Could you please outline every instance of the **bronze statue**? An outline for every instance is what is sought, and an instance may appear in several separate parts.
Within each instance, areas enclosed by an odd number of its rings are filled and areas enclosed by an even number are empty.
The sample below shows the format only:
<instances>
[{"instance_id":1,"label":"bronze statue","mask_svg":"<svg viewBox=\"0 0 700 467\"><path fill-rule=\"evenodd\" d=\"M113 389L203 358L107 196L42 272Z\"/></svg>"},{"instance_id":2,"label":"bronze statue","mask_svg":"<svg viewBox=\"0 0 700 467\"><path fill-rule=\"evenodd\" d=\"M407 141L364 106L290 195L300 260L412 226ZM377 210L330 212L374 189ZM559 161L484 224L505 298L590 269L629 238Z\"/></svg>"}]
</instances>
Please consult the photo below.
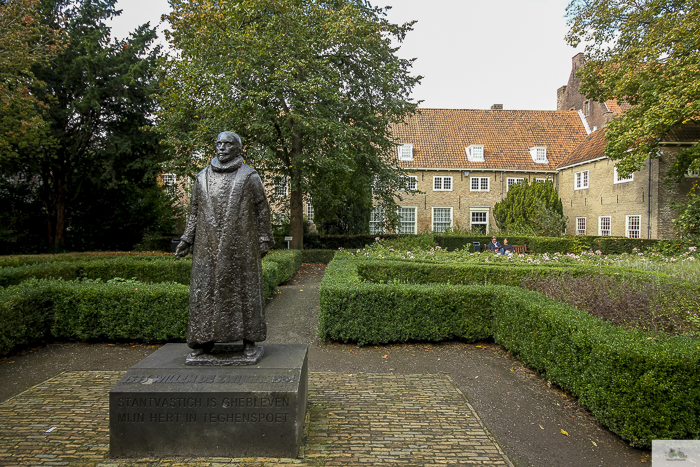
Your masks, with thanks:
<instances>
[{"instance_id":1,"label":"bronze statue","mask_svg":"<svg viewBox=\"0 0 700 467\"><path fill-rule=\"evenodd\" d=\"M266 340L266 327L263 304L261 259L274 244L270 219L270 210L262 181L254 169L243 163L241 139L234 133L226 131L218 135L216 146L217 155L206 168L198 174L192 190L190 214L185 231L175 253L176 257L183 257L193 250L187 344L194 350L187 358L186 363L196 365L207 364L220 365L255 364L262 358L263 348L254 344ZM232 343L243 340L243 350L222 358L215 349L215 343ZM231 345L218 347L232 350Z\"/></svg>"}]
</instances>

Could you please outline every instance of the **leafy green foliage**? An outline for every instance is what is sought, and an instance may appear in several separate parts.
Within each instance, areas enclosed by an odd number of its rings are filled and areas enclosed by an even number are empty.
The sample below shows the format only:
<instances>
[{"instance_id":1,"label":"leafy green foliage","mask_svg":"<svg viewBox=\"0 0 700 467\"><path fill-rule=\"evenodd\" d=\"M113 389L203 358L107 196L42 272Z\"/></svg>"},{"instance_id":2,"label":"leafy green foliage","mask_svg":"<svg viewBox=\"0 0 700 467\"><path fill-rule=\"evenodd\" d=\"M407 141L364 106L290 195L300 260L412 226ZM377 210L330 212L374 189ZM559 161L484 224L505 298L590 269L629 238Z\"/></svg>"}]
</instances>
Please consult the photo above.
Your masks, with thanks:
<instances>
[{"instance_id":1,"label":"leafy green foliage","mask_svg":"<svg viewBox=\"0 0 700 467\"><path fill-rule=\"evenodd\" d=\"M412 61L398 58L391 40L401 42L414 23L395 25L388 21L383 10L357 0L241 0L232 2L172 0L168 40L179 53L166 63L160 107L161 124L158 129L165 135L174 170L192 175L211 158L214 137L224 129L235 130L244 140L246 162L260 171L267 182L284 177L290 182L289 206L293 249L302 247L303 196L310 197L318 213L328 210L329 221L354 221L366 217L370 187L377 203L385 205L389 214L395 212L395 195L401 184L401 171L392 167L391 160L395 145L389 130L389 124L401 121L417 107L410 99L411 90L421 79L409 75ZM354 210L343 214L339 201L344 195Z\"/></svg>"},{"instance_id":2,"label":"leafy green foliage","mask_svg":"<svg viewBox=\"0 0 700 467\"><path fill-rule=\"evenodd\" d=\"M64 30L68 43L50 62L34 64L32 75L44 85L31 86L31 92L44 108L43 118L45 122L38 137L12 146L13 152L0 156L0 169L14 184L24 186L30 193L27 204L42 206L49 247L60 249L129 248L141 239L145 229L165 216L172 217L172 213L162 207L167 203L157 182L163 159L155 133L147 129L154 124L155 103L153 96L158 87L154 73L159 50L151 45L155 38L155 31L146 25L139 27L127 40L111 41L105 21L116 15L115 0L41 0L39 5L43 27L48 30ZM65 236L69 227L71 239Z\"/></svg>"},{"instance_id":3,"label":"leafy green foliage","mask_svg":"<svg viewBox=\"0 0 700 467\"><path fill-rule=\"evenodd\" d=\"M601 103L613 99L622 105L630 106L621 117L609 122L606 133L606 155L617 162L619 173L623 176L643 168L646 158L657 155L660 141L671 132L685 124L700 124L700 88L697 84L697 71L700 67L700 7L696 0L643 0L636 2L613 0L602 2L594 0L572 0L567 9L569 31L566 38L570 45L577 46L582 42L586 44L586 63L577 76L582 79L581 93ZM688 167L700 169L700 145L682 150L674 174L681 177Z\"/></svg>"},{"instance_id":4,"label":"leafy green foliage","mask_svg":"<svg viewBox=\"0 0 700 467\"><path fill-rule=\"evenodd\" d=\"M700 241L700 197L697 192L698 185L696 183L689 193L687 203L682 207L678 218L673 220L678 238L681 242L691 244L697 246Z\"/></svg>"},{"instance_id":5,"label":"leafy green foliage","mask_svg":"<svg viewBox=\"0 0 700 467\"><path fill-rule=\"evenodd\" d=\"M52 58L65 46L63 42L64 37L60 30L42 25L39 7L39 0L5 0L0 3L0 157L17 158L17 149L39 143L45 122L42 117L44 106L32 90L41 87L44 83L37 79L32 70L32 66L45 63Z\"/></svg>"},{"instance_id":6,"label":"leafy green foliage","mask_svg":"<svg viewBox=\"0 0 700 467\"><path fill-rule=\"evenodd\" d=\"M505 231L520 228L532 229L537 235L546 236L560 236L564 229L566 219L563 215L563 206L555 187L551 181L530 183L526 179L519 184L513 184L508 190L507 196L501 201L495 204L493 212L498 228Z\"/></svg>"}]
</instances>

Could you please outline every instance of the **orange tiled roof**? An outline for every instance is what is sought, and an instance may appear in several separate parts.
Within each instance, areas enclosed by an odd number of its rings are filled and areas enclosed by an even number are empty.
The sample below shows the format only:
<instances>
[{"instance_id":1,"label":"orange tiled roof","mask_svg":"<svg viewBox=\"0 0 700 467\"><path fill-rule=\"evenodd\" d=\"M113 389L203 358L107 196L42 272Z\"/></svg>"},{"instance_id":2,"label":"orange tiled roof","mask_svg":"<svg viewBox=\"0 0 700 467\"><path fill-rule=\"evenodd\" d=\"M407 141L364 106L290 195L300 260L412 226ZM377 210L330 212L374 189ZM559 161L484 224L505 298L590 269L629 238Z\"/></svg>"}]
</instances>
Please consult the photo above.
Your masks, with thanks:
<instances>
[{"instance_id":1,"label":"orange tiled roof","mask_svg":"<svg viewBox=\"0 0 700 467\"><path fill-rule=\"evenodd\" d=\"M616 116L620 116L624 111L632 107L631 105L625 102L620 103L615 99L605 101L605 104L610 111Z\"/></svg>"},{"instance_id":2,"label":"orange tiled roof","mask_svg":"<svg viewBox=\"0 0 700 467\"><path fill-rule=\"evenodd\" d=\"M606 144L605 135L605 129L593 132L584 139L559 166L560 168L600 158L605 156L605 148ZM669 143L692 142L700 141L700 125L693 123L688 123L670 131L661 141Z\"/></svg>"},{"instance_id":3,"label":"orange tiled roof","mask_svg":"<svg viewBox=\"0 0 700 467\"><path fill-rule=\"evenodd\" d=\"M405 123L393 125L392 132L399 144L413 144L413 161L398 161L402 167L415 168L535 170L555 170L586 136L586 132L576 111L473 110L441 109L421 109L416 114L408 118ZM470 162L464 149L471 145L484 145L484 162ZM529 148L546 145L548 163L535 163L530 155Z\"/></svg>"},{"instance_id":4,"label":"orange tiled roof","mask_svg":"<svg viewBox=\"0 0 700 467\"><path fill-rule=\"evenodd\" d=\"M565 167L584 162L600 158L605 156L604 152L606 144L605 135L605 130L598 130L587 136L571 153L566 159L561 162L558 167Z\"/></svg>"}]
</instances>

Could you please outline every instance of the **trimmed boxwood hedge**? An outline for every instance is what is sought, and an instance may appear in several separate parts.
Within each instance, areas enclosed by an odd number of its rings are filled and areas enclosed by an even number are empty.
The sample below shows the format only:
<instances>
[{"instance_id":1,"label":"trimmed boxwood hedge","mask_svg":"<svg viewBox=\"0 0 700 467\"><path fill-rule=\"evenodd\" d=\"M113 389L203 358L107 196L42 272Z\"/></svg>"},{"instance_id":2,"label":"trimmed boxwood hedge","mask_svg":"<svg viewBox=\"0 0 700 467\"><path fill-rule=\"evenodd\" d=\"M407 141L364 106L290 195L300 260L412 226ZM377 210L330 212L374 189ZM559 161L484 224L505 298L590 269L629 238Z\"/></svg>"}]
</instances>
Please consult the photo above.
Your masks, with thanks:
<instances>
[{"instance_id":1,"label":"trimmed boxwood hedge","mask_svg":"<svg viewBox=\"0 0 700 467\"><path fill-rule=\"evenodd\" d=\"M697 439L700 432L700 339L659 335L652 338L647 334L622 329L560 302L521 288L499 285L401 284L397 279L379 283L362 280L357 269L372 270L361 260L336 260L329 263L320 290L319 336L325 339L356 342L362 345L416 340L437 341L454 338L476 341L491 338L550 380L579 398L581 404L591 410L596 419L634 446L649 448L652 439Z\"/></svg>"},{"instance_id":2,"label":"trimmed boxwood hedge","mask_svg":"<svg viewBox=\"0 0 700 467\"><path fill-rule=\"evenodd\" d=\"M529 250L535 253L576 253L578 248L585 250L599 250L604 254L611 254L632 253L635 248L641 251L645 251L658 243L658 240L609 237L581 236L553 237L531 237L509 236L509 244L514 245L526 244ZM479 242L483 251L492 236L463 236L443 235L435 237L436 243L442 248L450 251L466 249L471 251L473 242ZM497 237L502 241L503 236L496 233Z\"/></svg>"},{"instance_id":3,"label":"trimmed boxwood hedge","mask_svg":"<svg viewBox=\"0 0 700 467\"><path fill-rule=\"evenodd\" d=\"M149 342L160 342L184 339L189 300L189 279L191 259L175 260L171 257L137 258L102 258L92 261L55 262L0 269L0 278L11 286L0 288L0 355L5 355L18 346L30 344L49 337L85 340L105 340L122 339ZM263 261L263 293L267 298L273 294L278 284L289 279L301 264L301 251L270 253Z\"/></svg>"},{"instance_id":4,"label":"trimmed boxwood hedge","mask_svg":"<svg viewBox=\"0 0 700 467\"><path fill-rule=\"evenodd\" d=\"M191 256L183 259L176 259L171 255L166 256L111 256L83 257L69 256L67 261L56 261L52 258L47 262L32 263L13 267L0 267L0 286L16 285L30 278L49 278L69 280L84 279L100 279L106 281L116 277L125 278L151 283L162 282L175 282L183 284L190 284ZM297 250L274 250L263 259L263 272L265 276L265 268L273 264L279 265L273 286L287 281L301 265L302 253Z\"/></svg>"}]
</instances>

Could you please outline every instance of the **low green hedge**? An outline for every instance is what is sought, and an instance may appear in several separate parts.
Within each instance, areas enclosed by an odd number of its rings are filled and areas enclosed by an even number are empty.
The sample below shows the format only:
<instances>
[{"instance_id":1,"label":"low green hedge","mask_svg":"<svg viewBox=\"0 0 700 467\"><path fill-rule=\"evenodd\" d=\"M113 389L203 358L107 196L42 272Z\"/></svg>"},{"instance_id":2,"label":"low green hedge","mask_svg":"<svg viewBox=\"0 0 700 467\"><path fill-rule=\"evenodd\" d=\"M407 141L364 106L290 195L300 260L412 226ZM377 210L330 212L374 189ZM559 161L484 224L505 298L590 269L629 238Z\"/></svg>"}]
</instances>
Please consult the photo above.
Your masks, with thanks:
<instances>
[{"instance_id":1,"label":"low green hedge","mask_svg":"<svg viewBox=\"0 0 700 467\"><path fill-rule=\"evenodd\" d=\"M387 280L385 284L361 280L358 267L366 274L373 270L365 262L356 260L334 260L328 265L320 292L319 336L325 339L356 342L361 345L418 340L436 341L457 338L473 341L491 338L564 389L576 395L598 420L634 446L649 447L652 439L697 439L700 429L700 340L660 335L650 339L649 335L616 327L577 309L521 288L499 285L400 284L398 280Z\"/></svg>"},{"instance_id":2,"label":"low green hedge","mask_svg":"<svg viewBox=\"0 0 700 467\"><path fill-rule=\"evenodd\" d=\"M184 339L187 320L191 259L175 260L171 257L148 261L137 258L100 259L88 262L57 262L0 269L0 277L15 284L0 289L0 355L5 355L18 346L30 344L51 336L78 340L95 339L107 340L120 339L153 342ZM291 276L301 264L301 252L282 252L263 259L263 292L267 298L273 294L280 280ZM118 279L125 277L138 280Z\"/></svg>"},{"instance_id":3,"label":"low green hedge","mask_svg":"<svg viewBox=\"0 0 700 467\"><path fill-rule=\"evenodd\" d=\"M333 258L337 250L321 249L312 249L306 250L302 250L303 263L308 264L328 264Z\"/></svg>"},{"instance_id":4,"label":"low green hedge","mask_svg":"<svg viewBox=\"0 0 700 467\"><path fill-rule=\"evenodd\" d=\"M551 254L558 252L563 254L570 253L577 253L583 250L599 250L604 254L611 254L632 253L635 249L644 251L656 244L659 240L620 238L612 237L578 236L554 237L531 237L509 236L509 244L514 245L526 244L531 252L540 254L547 253ZM439 246L450 251L466 249L472 250L473 242L479 242L483 252L492 236L463 236L443 235L434 237ZM504 236L496 234L499 241L503 241Z\"/></svg>"},{"instance_id":5,"label":"low green hedge","mask_svg":"<svg viewBox=\"0 0 700 467\"><path fill-rule=\"evenodd\" d=\"M123 339L147 342L181 341L185 337L189 299L189 287L181 284L171 283L148 284L131 281L112 283L97 281L66 281L58 279L41 280L32 279L0 291L0 355L6 354L17 346L30 344L51 336L61 338L84 340L118 340Z\"/></svg>"},{"instance_id":6,"label":"low green hedge","mask_svg":"<svg viewBox=\"0 0 700 467\"><path fill-rule=\"evenodd\" d=\"M65 261L56 261L50 257L50 261L34 263L11 267L0 267L0 286L5 287L18 284L30 278L49 278L69 280L84 279L100 279L106 281L116 277L127 278L149 283L166 282L175 282L183 284L190 284L191 256L181 259L176 259L171 255L161 256L95 256L91 257L71 256ZM276 278L271 278L274 288L277 284L287 281L301 265L302 252L294 250L274 250L263 259L263 271L273 263L278 265Z\"/></svg>"}]
</instances>

